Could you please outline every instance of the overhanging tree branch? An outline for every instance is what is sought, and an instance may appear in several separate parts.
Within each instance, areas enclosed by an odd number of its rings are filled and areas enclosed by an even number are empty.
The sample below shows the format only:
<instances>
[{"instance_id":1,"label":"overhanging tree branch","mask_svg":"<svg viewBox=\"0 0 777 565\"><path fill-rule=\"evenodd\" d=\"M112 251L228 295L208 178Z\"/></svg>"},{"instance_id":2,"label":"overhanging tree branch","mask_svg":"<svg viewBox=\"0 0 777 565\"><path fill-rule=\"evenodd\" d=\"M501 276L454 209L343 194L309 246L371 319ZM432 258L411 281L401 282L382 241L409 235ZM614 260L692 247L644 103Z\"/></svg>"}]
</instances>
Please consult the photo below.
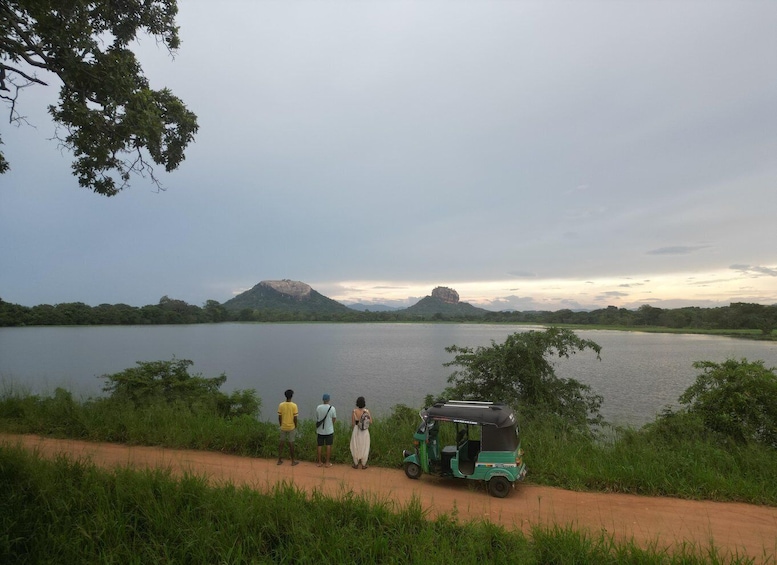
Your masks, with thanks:
<instances>
[{"instance_id":1,"label":"overhanging tree branch","mask_svg":"<svg viewBox=\"0 0 777 565\"><path fill-rule=\"evenodd\" d=\"M143 31L164 42L171 54L179 46L176 0L127 0L119 6L115 0L92 0L88 2L62 2L58 0L0 0L0 89L0 98L8 104L12 122L19 119L15 112L19 89L35 84L47 84L25 68L42 69L57 75L62 83L58 104L49 107L49 112L56 123L68 132L64 137L54 136L76 157L72 168L80 184L100 194L111 196L126 188L132 173L148 178L161 189L158 178L154 175L151 163L164 166L166 171L175 170L184 159L184 151L198 130L197 118L168 89L156 90L151 89L133 52L125 47ZM0 152L0 173L8 168ZM24 79L26 84L15 83L12 76ZM15 87L14 95L1 93L10 90L9 85Z\"/></svg>"}]
</instances>

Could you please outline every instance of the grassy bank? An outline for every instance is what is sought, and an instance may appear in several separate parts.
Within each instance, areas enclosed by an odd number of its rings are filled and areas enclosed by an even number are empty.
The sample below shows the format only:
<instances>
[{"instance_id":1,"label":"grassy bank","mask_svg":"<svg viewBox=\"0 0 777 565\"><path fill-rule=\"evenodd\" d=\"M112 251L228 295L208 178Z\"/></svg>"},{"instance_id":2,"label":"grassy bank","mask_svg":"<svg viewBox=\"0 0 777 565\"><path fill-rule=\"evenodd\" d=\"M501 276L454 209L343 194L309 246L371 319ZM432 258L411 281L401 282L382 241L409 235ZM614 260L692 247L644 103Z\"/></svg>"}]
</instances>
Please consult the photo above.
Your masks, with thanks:
<instances>
[{"instance_id":1,"label":"grassy bank","mask_svg":"<svg viewBox=\"0 0 777 565\"><path fill-rule=\"evenodd\" d=\"M336 500L314 492L312 498L285 484L267 495L235 486L209 487L204 478L193 476L175 479L163 471L100 470L88 463L67 460L45 461L19 449L0 446L0 563L315 563L470 563L499 562L520 564L549 563L607 564L626 563L752 563L750 559L719 555L713 548L682 547L672 554L658 548L642 549L631 543L620 543L604 533L591 534L570 529L534 527L528 535L482 522L461 525L453 516L428 517L417 502L400 509L385 501L371 501L347 492Z\"/></svg>"},{"instance_id":2,"label":"grassy bank","mask_svg":"<svg viewBox=\"0 0 777 565\"><path fill-rule=\"evenodd\" d=\"M527 481L563 488L671 496L684 498L735 501L777 506L777 483L773 479L777 461L777 450L753 444L738 444L707 434L694 420L683 420L637 430L619 430L599 440L574 432L553 417L545 416L522 421L522 442L529 471ZM58 437L216 451L253 457L276 458L278 453L278 432L276 423L259 421L247 416L224 418L180 404L160 404L139 408L106 399L75 400L66 390L58 389L53 396L43 397L8 391L0 394L0 430L15 433L30 433ZM416 410L397 405L391 413L377 418L371 429L370 465L401 468L402 450L411 447L413 432L419 421ZM298 459L315 461L315 432L313 421L302 421L296 446ZM338 421L333 454L334 462L350 462L349 429Z\"/></svg>"}]
</instances>

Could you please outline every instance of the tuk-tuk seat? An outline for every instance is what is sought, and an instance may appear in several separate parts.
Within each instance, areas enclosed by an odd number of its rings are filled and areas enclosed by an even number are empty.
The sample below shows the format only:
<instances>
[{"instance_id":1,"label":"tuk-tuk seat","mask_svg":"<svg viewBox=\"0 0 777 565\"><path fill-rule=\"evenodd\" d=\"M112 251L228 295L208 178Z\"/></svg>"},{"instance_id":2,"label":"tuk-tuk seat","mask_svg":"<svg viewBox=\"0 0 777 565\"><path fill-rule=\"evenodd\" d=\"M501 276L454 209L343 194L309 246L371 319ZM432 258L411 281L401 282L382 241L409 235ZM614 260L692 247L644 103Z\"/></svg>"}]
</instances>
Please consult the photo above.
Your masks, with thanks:
<instances>
[{"instance_id":1,"label":"tuk-tuk seat","mask_svg":"<svg viewBox=\"0 0 777 565\"><path fill-rule=\"evenodd\" d=\"M443 447L441 456L442 470L450 472L451 470L451 460L457 455L458 451L456 445L449 445Z\"/></svg>"}]
</instances>

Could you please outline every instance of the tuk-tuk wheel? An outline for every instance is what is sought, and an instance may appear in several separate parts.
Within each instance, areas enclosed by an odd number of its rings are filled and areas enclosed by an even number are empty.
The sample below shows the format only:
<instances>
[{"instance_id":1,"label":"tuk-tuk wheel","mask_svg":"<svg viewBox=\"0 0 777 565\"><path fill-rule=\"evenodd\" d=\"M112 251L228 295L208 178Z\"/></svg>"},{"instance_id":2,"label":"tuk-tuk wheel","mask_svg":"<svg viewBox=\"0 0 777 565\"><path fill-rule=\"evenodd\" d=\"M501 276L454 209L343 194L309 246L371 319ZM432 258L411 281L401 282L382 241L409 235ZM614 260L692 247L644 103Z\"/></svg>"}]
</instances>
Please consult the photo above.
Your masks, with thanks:
<instances>
[{"instance_id":1,"label":"tuk-tuk wheel","mask_svg":"<svg viewBox=\"0 0 777 565\"><path fill-rule=\"evenodd\" d=\"M407 477L411 479L419 479L422 473L420 466L414 463L410 462L404 466L404 470Z\"/></svg>"},{"instance_id":2,"label":"tuk-tuk wheel","mask_svg":"<svg viewBox=\"0 0 777 565\"><path fill-rule=\"evenodd\" d=\"M510 480L503 476L495 476L488 481L488 489L490 494L495 497L502 498L506 497L509 493L511 486Z\"/></svg>"}]
</instances>

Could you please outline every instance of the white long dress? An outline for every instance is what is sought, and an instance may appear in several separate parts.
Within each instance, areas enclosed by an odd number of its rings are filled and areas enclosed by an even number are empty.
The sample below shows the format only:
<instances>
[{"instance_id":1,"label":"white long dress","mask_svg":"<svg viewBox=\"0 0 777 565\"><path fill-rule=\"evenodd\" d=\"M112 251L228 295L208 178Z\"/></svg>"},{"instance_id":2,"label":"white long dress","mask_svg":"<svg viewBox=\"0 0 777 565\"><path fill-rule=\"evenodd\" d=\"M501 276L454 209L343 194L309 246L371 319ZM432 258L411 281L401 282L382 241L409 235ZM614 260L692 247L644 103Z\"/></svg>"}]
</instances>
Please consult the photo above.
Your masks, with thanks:
<instances>
[{"instance_id":1,"label":"white long dress","mask_svg":"<svg viewBox=\"0 0 777 565\"><path fill-rule=\"evenodd\" d=\"M368 460L370 448L370 434L369 429L363 430L359 429L358 422L362 411L355 411L355 420L357 423L353 426L350 444L350 449L353 459L354 465L357 465L360 460L362 465L366 466Z\"/></svg>"}]
</instances>

